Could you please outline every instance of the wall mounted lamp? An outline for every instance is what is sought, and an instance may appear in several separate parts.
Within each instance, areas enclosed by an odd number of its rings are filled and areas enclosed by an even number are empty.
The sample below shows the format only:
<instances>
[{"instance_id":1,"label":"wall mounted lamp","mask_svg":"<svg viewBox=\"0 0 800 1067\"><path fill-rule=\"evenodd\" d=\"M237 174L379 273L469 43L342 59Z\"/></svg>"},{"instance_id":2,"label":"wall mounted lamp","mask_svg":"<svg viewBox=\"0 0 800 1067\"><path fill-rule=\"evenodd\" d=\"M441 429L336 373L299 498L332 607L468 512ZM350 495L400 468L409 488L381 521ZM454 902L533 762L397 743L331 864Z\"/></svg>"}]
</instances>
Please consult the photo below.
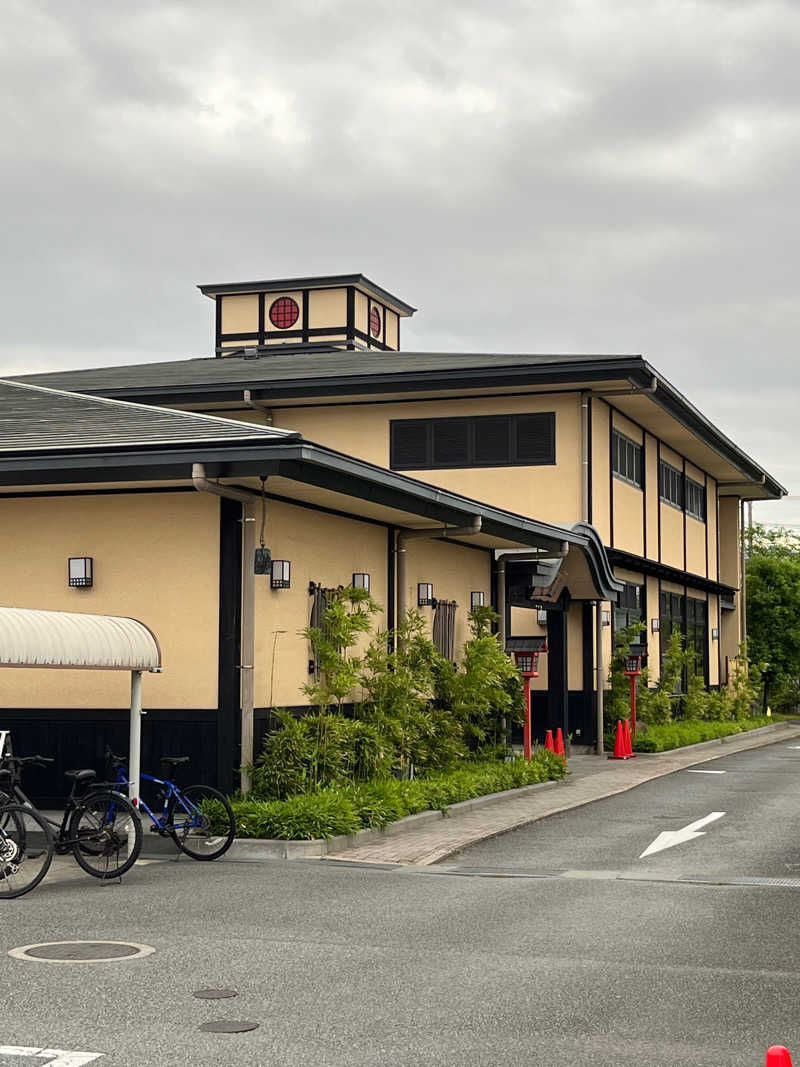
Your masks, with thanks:
<instances>
[{"instance_id":1,"label":"wall mounted lamp","mask_svg":"<svg viewBox=\"0 0 800 1067\"><path fill-rule=\"evenodd\" d=\"M537 621L538 625L542 626L546 626L548 622L548 614L546 609L539 608L541 609L537 609Z\"/></svg>"},{"instance_id":2,"label":"wall mounted lamp","mask_svg":"<svg viewBox=\"0 0 800 1067\"><path fill-rule=\"evenodd\" d=\"M93 557L71 557L68 561L68 583L70 587L91 587L93 584Z\"/></svg>"},{"instance_id":3,"label":"wall mounted lamp","mask_svg":"<svg viewBox=\"0 0 800 1067\"><path fill-rule=\"evenodd\" d=\"M656 633L660 632L660 618L652 618L651 621L651 632Z\"/></svg>"},{"instance_id":4,"label":"wall mounted lamp","mask_svg":"<svg viewBox=\"0 0 800 1067\"><path fill-rule=\"evenodd\" d=\"M271 567L271 589L285 589L290 588L291 580L291 562L287 560L272 560Z\"/></svg>"},{"instance_id":5,"label":"wall mounted lamp","mask_svg":"<svg viewBox=\"0 0 800 1067\"><path fill-rule=\"evenodd\" d=\"M470 608L473 610L478 607L485 606L485 593L482 591L472 591L470 594Z\"/></svg>"},{"instance_id":6,"label":"wall mounted lamp","mask_svg":"<svg viewBox=\"0 0 800 1067\"><path fill-rule=\"evenodd\" d=\"M720 636L719 628L714 627L711 632L712 640L719 640L719 634Z\"/></svg>"},{"instance_id":7,"label":"wall mounted lamp","mask_svg":"<svg viewBox=\"0 0 800 1067\"><path fill-rule=\"evenodd\" d=\"M370 574L362 572L354 572L352 575L352 587L358 589L362 589L368 592L370 591Z\"/></svg>"},{"instance_id":8,"label":"wall mounted lamp","mask_svg":"<svg viewBox=\"0 0 800 1067\"><path fill-rule=\"evenodd\" d=\"M432 583L418 583L418 606L431 606L434 600Z\"/></svg>"}]
</instances>

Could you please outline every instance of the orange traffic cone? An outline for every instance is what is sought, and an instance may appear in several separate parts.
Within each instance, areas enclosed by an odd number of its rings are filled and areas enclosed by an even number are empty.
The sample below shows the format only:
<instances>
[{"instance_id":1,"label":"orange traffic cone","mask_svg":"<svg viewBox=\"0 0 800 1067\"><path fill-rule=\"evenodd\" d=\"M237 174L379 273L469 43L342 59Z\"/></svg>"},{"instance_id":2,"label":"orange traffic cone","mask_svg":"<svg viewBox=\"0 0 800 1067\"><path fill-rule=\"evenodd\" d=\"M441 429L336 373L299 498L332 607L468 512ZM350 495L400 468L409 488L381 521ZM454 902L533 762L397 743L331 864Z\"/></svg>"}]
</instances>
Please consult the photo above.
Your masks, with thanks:
<instances>
[{"instance_id":1,"label":"orange traffic cone","mask_svg":"<svg viewBox=\"0 0 800 1067\"><path fill-rule=\"evenodd\" d=\"M624 737L621 720L618 720L615 738L615 742L614 746L613 755L609 755L608 759L627 759L624 742Z\"/></svg>"},{"instance_id":2,"label":"orange traffic cone","mask_svg":"<svg viewBox=\"0 0 800 1067\"><path fill-rule=\"evenodd\" d=\"M792 1061L789 1051L783 1046L773 1046L767 1051L766 1058L766 1067L792 1067Z\"/></svg>"},{"instance_id":3,"label":"orange traffic cone","mask_svg":"<svg viewBox=\"0 0 800 1067\"><path fill-rule=\"evenodd\" d=\"M554 746L552 730L547 730L546 733L544 746L547 750L551 751L555 751Z\"/></svg>"},{"instance_id":4,"label":"orange traffic cone","mask_svg":"<svg viewBox=\"0 0 800 1067\"><path fill-rule=\"evenodd\" d=\"M632 741L629 723L627 719L623 721L623 728L625 748L627 758L634 758L635 756L632 747Z\"/></svg>"},{"instance_id":5,"label":"orange traffic cone","mask_svg":"<svg viewBox=\"0 0 800 1067\"><path fill-rule=\"evenodd\" d=\"M557 728L555 740L555 746L554 750L556 755L566 758L565 749L562 731L561 728Z\"/></svg>"}]
</instances>

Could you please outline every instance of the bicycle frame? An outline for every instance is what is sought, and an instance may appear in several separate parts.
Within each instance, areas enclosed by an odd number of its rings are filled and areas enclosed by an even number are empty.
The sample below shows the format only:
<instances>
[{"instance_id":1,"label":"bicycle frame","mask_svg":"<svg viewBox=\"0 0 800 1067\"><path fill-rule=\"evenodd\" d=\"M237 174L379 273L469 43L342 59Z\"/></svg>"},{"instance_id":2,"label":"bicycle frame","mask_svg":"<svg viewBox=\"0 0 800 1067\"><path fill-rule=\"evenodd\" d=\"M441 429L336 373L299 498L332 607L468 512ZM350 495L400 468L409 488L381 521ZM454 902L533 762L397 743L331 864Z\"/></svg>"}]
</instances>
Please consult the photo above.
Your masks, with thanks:
<instances>
[{"instance_id":1,"label":"bicycle frame","mask_svg":"<svg viewBox=\"0 0 800 1067\"><path fill-rule=\"evenodd\" d=\"M72 838L67 836L67 825L74 810L80 806L80 799L75 797L75 789L74 785L68 797L61 823L56 822L37 809L30 799L16 781L10 788L10 795L22 805L37 812L51 828L55 831L54 842L59 849L70 847L81 842L80 835ZM83 796L87 797L91 796L92 789L88 789Z\"/></svg>"},{"instance_id":2,"label":"bicycle frame","mask_svg":"<svg viewBox=\"0 0 800 1067\"><path fill-rule=\"evenodd\" d=\"M168 824L168 813L170 802L174 796L176 801L183 809L186 814L193 817L201 814L197 807L184 797L179 788L171 781L140 773L140 782L147 781L165 787L163 807L160 815L155 814L141 797L138 798L138 809L144 811L153 823L154 828L160 832L166 832ZM116 785L127 788L129 784L128 780L121 767L117 772Z\"/></svg>"}]
</instances>

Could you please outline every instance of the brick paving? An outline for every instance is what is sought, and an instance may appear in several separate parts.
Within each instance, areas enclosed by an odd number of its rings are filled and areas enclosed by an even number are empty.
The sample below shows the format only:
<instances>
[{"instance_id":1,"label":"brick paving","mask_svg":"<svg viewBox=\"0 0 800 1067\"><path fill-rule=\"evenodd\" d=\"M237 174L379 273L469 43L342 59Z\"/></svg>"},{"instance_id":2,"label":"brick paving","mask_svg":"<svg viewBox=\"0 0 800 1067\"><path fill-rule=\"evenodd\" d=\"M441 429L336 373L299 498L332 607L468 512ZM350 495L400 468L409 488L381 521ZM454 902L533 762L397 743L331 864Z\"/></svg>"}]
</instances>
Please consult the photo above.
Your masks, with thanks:
<instances>
[{"instance_id":1,"label":"brick paving","mask_svg":"<svg viewBox=\"0 0 800 1067\"><path fill-rule=\"evenodd\" d=\"M787 723L784 728L757 735L735 735L723 744L656 755L641 755L626 761L612 761L603 756L575 756L569 760L569 776L552 787L520 797L505 799L476 810L448 816L434 823L328 855L326 859L406 865L430 865L480 841L561 812L617 794L664 775L740 751L782 742L798 736L796 723Z\"/></svg>"}]
</instances>

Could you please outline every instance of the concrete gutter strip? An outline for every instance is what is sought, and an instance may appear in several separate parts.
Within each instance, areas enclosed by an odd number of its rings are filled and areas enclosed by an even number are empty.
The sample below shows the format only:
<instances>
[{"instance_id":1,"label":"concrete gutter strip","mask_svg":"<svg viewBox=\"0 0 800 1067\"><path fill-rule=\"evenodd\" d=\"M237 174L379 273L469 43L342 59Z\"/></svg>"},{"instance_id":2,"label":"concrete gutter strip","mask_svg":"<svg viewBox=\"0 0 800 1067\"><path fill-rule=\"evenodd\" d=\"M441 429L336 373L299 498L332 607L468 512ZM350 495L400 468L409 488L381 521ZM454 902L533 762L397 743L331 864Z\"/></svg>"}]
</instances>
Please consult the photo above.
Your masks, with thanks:
<instances>
[{"instance_id":1,"label":"concrete gutter strip","mask_svg":"<svg viewBox=\"0 0 800 1067\"><path fill-rule=\"evenodd\" d=\"M781 722L753 730L660 753L640 753L635 760L610 762L592 756L576 757L582 760L594 761L582 769L585 773L474 798L450 806L446 814L431 810L402 818L383 828L365 829L354 834L315 840L235 839L224 859L235 861L288 860L332 857L370 862L429 864L444 858L470 845L549 816L624 792L646 782L696 764L719 758L722 744L741 751L777 743L800 722ZM562 790L549 804L537 798L543 791ZM164 848L160 838L151 851L161 852Z\"/></svg>"}]
</instances>

